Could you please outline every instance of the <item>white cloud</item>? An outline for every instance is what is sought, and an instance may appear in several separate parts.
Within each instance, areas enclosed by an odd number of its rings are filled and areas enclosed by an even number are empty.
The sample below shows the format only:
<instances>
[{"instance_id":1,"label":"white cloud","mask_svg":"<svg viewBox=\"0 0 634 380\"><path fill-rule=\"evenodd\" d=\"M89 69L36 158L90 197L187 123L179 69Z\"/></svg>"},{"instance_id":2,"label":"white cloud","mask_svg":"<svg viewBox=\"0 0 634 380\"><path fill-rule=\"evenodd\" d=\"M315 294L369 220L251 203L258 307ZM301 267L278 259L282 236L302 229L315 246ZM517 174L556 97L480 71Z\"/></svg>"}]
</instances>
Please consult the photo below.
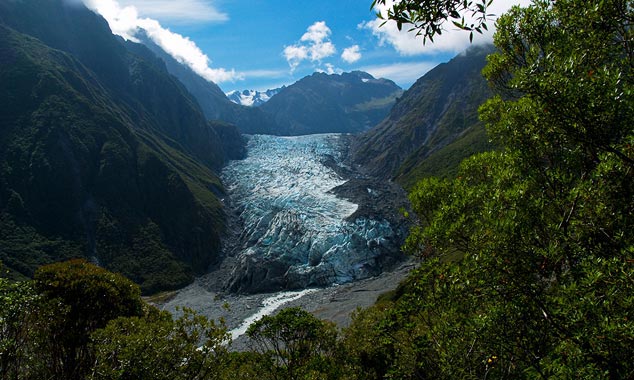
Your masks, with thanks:
<instances>
[{"instance_id":1,"label":"white cloud","mask_svg":"<svg viewBox=\"0 0 634 380\"><path fill-rule=\"evenodd\" d=\"M320 62L324 59L333 56L337 51L335 46L330 40L331 31L324 21L318 21L309 27L298 43L285 47L283 53L290 67L292 73L304 60L309 60L312 62Z\"/></svg>"},{"instance_id":2,"label":"white cloud","mask_svg":"<svg viewBox=\"0 0 634 380\"><path fill-rule=\"evenodd\" d=\"M209 59L198 47L195 43L188 38L164 28L155 20L149 19L139 19L139 26L144 29L152 40L178 61L190 67L193 71L197 73L207 80L218 83L243 79L243 75L235 72L235 70L228 70L221 68L210 68L209 65L211 63Z\"/></svg>"},{"instance_id":3,"label":"white cloud","mask_svg":"<svg viewBox=\"0 0 634 380\"><path fill-rule=\"evenodd\" d=\"M312 45L309 49L309 53L311 61L320 61L325 58L327 58L335 54L336 54L336 49L334 44L329 41L325 41L327 42L323 42L316 44Z\"/></svg>"},{"instance_id":4,"label":"white cloud","mask_svg":"<svg viewBox=\"0 0 634 380\"><path fill-rule=\"evenodd\" d=\"M207 80L218 83L243 79L243 75L233 70L227 70L223 68L210 68L211 60L198 47L195 43L188 38L162 27L158 21L150 18L140 18L137 9L133 6L122 7L116 0L83 0L88 7L102 15L108 22L112 31L126 39L138 42L135 36L139 30L144 29L150 39L178 61L188 66L195 72Z\"/></svg>"},{"instance_id":5,"label":"white cloud","mask_svg":"<svg viewBox=\"0 0 634 380\"><path fill-rule=\"evenodd\" d=\"M228 21L229 18L227 14L220 11L207 0L180 0L176 1L172 0L118 0L122 6L134 6L142 16L158 19L184 23L207 22L221 22Z\"/></svg>"},{"instance_id":6,"label":"white cloud","mask_svg":"<svg viewBox=\"0 0 634 380\"><path fill-rule=\"evenodd\" d=\"M316 22L308 28L306 33L301 37L301 41L309 41L315 43L320 43L329 38L331 34L330 28L326 25L325 21Z\"/></svg>"},{"instance_id":7,"label":"white cloud","mask_svg":"<svg viewBox=\"0 0 634 380\"><path fill-rule=\"evenodd\" d=\"M343 53L342 53L341 57L345 62L349 63L353 63L358 61L362 56L360 52L360 48L357 44L352 46L344 49Z\"/></svg>"},{"instance_id":8,"label":"white cloud","mask_svg":"<svg viewBox=\"0 0 634 380\"><path fill-rule=\"evenodd\" d=\"M302 61L308 58L308 48L304 46L293 45L285 47L283 53L288 63L291 68L292 73L299 65Z\"/></svg>"},{"instance_id":9,"label":"white cloud","mask_svg":"<svg viewBox=\"0 0 634 380\"><path fill-rule=\"evenodd\" d=\"M384 24L384 20L378 19L379 18L359 24L359 28L370 30L378 40L380 46L388 45L393 47L398 53L404 56L411 56L423 54L431 54L445 52L457 53L463 51L470 45L468 36L468 32L461 31L451 25L440 35L435 37L433 43L428 42L424 45L421 37L416 37L414 32L408 32L409 27L405 24L400 32L398 29L395 22L391 21ZM524 6L530 4L531 0L496 0L486 11L497 16L502 14L513 6L518 4ZM489 27L489 31L485 31L482 35L474 33L473 44L478 44L492 42L492 37L494 30L494 21L486 23ZM378 5L375 10L383 15L387 15L387 9L389 9L394 2L393 0L388 0L385 5ZM469 17L465 14L465 20L468 24Z\"/></svg>"},{"instance_id":10,"label":"white cloud","mask_svg":"<svg viewBox=\"0 0 634 380\"><path fill-rule=\"evenodd\" d=\"M359 70L367 72L376 78L386 78L392 80L398 84L404 86L408 86L421 77L438 64L435 62L415 62L411 63L399 63L384 65L369 66L360 68Z\"/></svg>"}]
</instances>

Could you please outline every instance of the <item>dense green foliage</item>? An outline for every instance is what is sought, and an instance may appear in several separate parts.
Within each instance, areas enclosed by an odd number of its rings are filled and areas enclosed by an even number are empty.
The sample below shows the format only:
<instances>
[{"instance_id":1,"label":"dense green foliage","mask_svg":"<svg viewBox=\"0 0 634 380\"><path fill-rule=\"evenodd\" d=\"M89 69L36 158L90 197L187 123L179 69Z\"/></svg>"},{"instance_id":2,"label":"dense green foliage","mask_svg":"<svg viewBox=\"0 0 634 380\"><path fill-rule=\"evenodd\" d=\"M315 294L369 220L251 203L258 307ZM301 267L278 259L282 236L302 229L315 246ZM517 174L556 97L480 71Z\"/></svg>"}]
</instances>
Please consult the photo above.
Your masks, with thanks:
<instances>
[{"instance_id":1,"label":"dense green foliage","mask_svg":"<svg viewBox=\"0 0 634 380\"><path fill-rule=\"evenodd\" d=\"M121 317L112 321L104 329L96 331L92 338L96 358L90 379L98 380L131 379L163 379L167 380L204 379L220 379L219 371L225 363L227 354L225 344L227 337L225 328L189 310L185 310L183 316L174 320L170 314L150 307L146 314L140 317Z\"/></svg>"},{"instance_id":2,"label":"dense green foliage","mask_svg":"<svg viewBox=\"0 0 634 380\"><path fill-rule=\"evenodd\" d=\"M251 325L247 331L247 335L252 339L256 347L256 352L260 353L270 378L275 379L284 379L307 378L323 375L335 375L337 370L336 362L338 353L337 332L334 325L319 320L309 313L299 308L289 308L283 310L275 316L265 316Z\"/></svg>"},{"instance_id":3,"label":"dense green foliage","mask_svg":"<svg viewBox=\"0 0 634 380\"><path fill-rule=\"evenodd\" d=\"M3 379L23 379L46 378L84 379L92 368L94 357L93 350L90 346L90 335L99 328L105 327L109 320L121 316L142 315L144 307L138 287L123 277L82 261L76 260L42 267L37 272L36 279L31 282L12 283L4 279L0 279L0 371Z\"/></svg>"},{"instance_id":4,"label":"dense green foliage","mask_svg":"<svg viewBox=\"0 0 634 380\"><path fill-rule=\"evenodd\" d=\"M495 42L500 52L490 56L485 75L501 95L484 104L480 113L494 142L502 148L498 151L477 155L462 163L456 179L427 178L415 186L409 198L422 223L408 238L407 248L424 258L420 268L411 275L394 303L360 313L350 332L358 336L369 330L373 332L367 344L357 346L359 356L377 358L368 369L368 378L508 378L621 379L634 377L634 325L630 316L634 307L634 235L632 231L634 211L633 150L634 128L632 10L631 1L535 1L531 7L515 8L498 21Z\"/></svg>"},{"instance_id":5,"label":"dense green foliage","mask_svg":"<svg viewBox=\"0 0 634 380\"><path fill-rule=\"evenodd\" d=\"M143 305L140 299L140 292L137 286L122 276L112 273L81 260L73 260L68 262L58 263L42 267L36 272L34 282L35 288L45 301L44 308L49 310L51 317L41 322L46 331L49 359L47 365L48 370L58 378L73 379L83 379L89 371L93 356L89 343L90 334L100 328L104 328L109 321L120 316L133 316L142 314Z\"/></svg>"},{"instance_id":6,"label":"dense green foliage","mask_svg":"<svg viewBox=\"0 0 634 380\"><path fill-rule=\"evenodd\" d=\"M177 379L218 379L220 366L228 361L225 345L227 337L225 327L187 310L177 319L141 301L139 287L121 276L80 260L73 260L39 268L34 281L14 283L0 278L0 379L8 379Z\"/></svg>"},{"instance_id":7,"label":"dense green foliage","mask_svg":"<svg viewBox=\"0 0 634 380\"><path fill-rule=\"evenodd\" d=\"M34 291L31 284L26 282L14 283L0 277L0 379L29 378L37 372L36 365L30 363L30 358L33 354L34 348L33 342L37 336L38 316L45 315L39 306L42 301L40 296ZM41 367L44 363L38 363L37 366Z\"/></svg>"}]
</instances>

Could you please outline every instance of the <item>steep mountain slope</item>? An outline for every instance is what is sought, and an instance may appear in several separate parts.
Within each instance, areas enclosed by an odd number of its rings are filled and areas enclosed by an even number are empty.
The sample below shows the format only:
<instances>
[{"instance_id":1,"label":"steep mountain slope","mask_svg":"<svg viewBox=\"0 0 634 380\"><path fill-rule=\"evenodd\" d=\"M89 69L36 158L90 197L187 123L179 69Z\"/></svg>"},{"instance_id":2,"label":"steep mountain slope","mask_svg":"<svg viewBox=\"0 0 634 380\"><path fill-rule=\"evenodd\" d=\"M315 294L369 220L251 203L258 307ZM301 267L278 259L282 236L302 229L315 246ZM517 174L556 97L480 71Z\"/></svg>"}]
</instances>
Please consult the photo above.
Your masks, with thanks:
<instances>
[{"instance_id":1,"label":"steep mountain slope","mask_svg":"<svg viewBox=\"0 0 634 380\"><path fill-rule=\"evenodd\" d=\"M480 72L486 63L486 55L493 51L492 45L484 47L472 47L449 62L438 66L419 79L396 103L387 118L374 128L359 136L353 144L354 161L365 168L370 174L385 178L395 178L404 184L409 184L422 175L450 173L464 157L489 148L483 126L479 120L477 112L478 107L492 94Z\"/></svg>"},{"instance_id":2,"label":"steep mountain slope","mask_svg":"<svg viewBox=\"0 0 634 380\"><path fill-rule=\"evenodd\" d=\"M141 31L137 34L137 38L155 54L164 61L167 71L179 80L198 102L206 118L210 120L219 120L236 125L242 133L251 134L268 134L275 133L275 127L270 116L257 109L232 102L216 84L203 78L188 67L180 63L153 42Z\"/></svg>"},{"instance_id":3,"label":"steep mountain slope","mask_svg":"<svg viewBox=\"0 0 634 380\"><path fill-rule=\"evenodd\" d=\"M285 135L296 135L333 132L354 133L366 130L376 124L386 116L397 97L402 94L402 90L393 82L385 79L375 79L369 74L360 71L338 75L328 75L324 73L316 73L303 79L284 89L259 108L272 115L278 129L276 134Z\"/></svg>"},{"instance_id":4,"label":"steep mountain slope","mask_svg":"<svg viewBox=\"0 0 634 380\"><path fill-rule=\"evenodd\" d=\"M283 86L283 88L269 89L265 91L249 90L237 91L239 90L231 91L225 95L234 103L246 106L254 107L258 107L267 102L270 98L278 93L287 86Z\"/></svg>"},{"instance_id":5,"label":"steep mountain slope","mask_svg":"<svg viewBox=\"0 0 634 380\"><path fill-rule=\"evenodd\" d=\"M216 167L222 165L223 157L217 134L208 125L195 101L179 82L167 75L164 67L160 67L155 59L150 61L128 51L120 38L113 36L105 20L87 9L79 2L72 2L61 0L45 1L41 0L19 1L11 1L0 3L0 20L10 27L20 32L37 38L50 47L72 54L97 76L103 86L117 102L126 107L134 122L142 126L157 130L177 141L207 164Z\"/></svg>"},{"instance_id":6,"label":"steep mountain slope","mask_svg":"<svg viewBox=\"0 0 634 380\"><path fill-rule=\"evenodd\" d=\"M170 76L155 56L131 53L120 40L112 35L105 21L79 4L56 0L11 1L0 2L0 260L17 276L30 276L38 265L71 257L88 257L113 270L121 272L140 284L145 292L181 286L191 280L192 273L203 272L218 254L224 222L222 206L217 197L224 189L212 169L220 167L226 158L241 154L244 148L241 137L233 127L223 124L208 124L197 104L180 83Z\"/></svg>"}]
</instances>

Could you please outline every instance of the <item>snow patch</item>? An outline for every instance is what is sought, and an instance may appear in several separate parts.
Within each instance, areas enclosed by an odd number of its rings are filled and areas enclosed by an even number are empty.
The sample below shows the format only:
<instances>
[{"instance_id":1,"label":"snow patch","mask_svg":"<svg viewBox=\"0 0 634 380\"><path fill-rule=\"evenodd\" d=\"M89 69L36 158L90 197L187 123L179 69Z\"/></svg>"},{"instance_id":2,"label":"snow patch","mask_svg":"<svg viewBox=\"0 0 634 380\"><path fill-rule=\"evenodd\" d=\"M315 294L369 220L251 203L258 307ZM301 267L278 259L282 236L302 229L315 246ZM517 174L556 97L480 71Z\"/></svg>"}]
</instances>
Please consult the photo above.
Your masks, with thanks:
<instances>
[{"instance_id":1,"label":"snow patch","mask_svg":"<svg viewBox=\"0 0 634 380\"><path fill-rule=\"evenodd\" d=\"M270 100L270 98L276 94L285 87L281 87L283 88L271 89L265 91L249 90L240 91L236 90L226 93L226 96L233 102L244 106L255 107L259 106L265 103Z\"/></svg>"}]
</instances>

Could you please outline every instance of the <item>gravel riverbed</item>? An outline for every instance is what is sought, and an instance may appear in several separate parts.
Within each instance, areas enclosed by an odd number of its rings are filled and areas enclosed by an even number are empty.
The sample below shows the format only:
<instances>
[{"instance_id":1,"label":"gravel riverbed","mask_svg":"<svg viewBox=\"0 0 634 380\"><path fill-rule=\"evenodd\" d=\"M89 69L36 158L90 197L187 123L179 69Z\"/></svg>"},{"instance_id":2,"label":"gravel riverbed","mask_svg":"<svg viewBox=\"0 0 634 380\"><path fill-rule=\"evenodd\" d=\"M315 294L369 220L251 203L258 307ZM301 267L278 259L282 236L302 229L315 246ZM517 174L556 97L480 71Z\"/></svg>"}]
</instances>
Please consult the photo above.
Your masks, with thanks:
<instances>
[{"instance_id":1,"label":"gravel riverbed","mask_svg":"<svg viewBox=\"0 0 634 380\"><path fill-rule=\"evenodd\" d=\"M416 265L411 261L407 261L392 271L386 272L378 276L351 283L316 289L294 300L281 304L279 308L270 312L274 314L283 308L299 306L321 319L334 322L341 328L348 326L351 321L351 315L358 308L365 308L374 304L378 296L396 288L399 284ZM238 329L245 320L261 311L265 302L285 292L241 295L214 291L208 286L209 280L208 276L214 276L214 272L198 279L191 285L179 291L168 301L158 306L176 315L180 314L179 308L187 307L215 320L223 319L229 330ZM235 337L233 345L235 349L241 349L247 346L247 338L243 337Z\"/></svg>"}]
</instances>

